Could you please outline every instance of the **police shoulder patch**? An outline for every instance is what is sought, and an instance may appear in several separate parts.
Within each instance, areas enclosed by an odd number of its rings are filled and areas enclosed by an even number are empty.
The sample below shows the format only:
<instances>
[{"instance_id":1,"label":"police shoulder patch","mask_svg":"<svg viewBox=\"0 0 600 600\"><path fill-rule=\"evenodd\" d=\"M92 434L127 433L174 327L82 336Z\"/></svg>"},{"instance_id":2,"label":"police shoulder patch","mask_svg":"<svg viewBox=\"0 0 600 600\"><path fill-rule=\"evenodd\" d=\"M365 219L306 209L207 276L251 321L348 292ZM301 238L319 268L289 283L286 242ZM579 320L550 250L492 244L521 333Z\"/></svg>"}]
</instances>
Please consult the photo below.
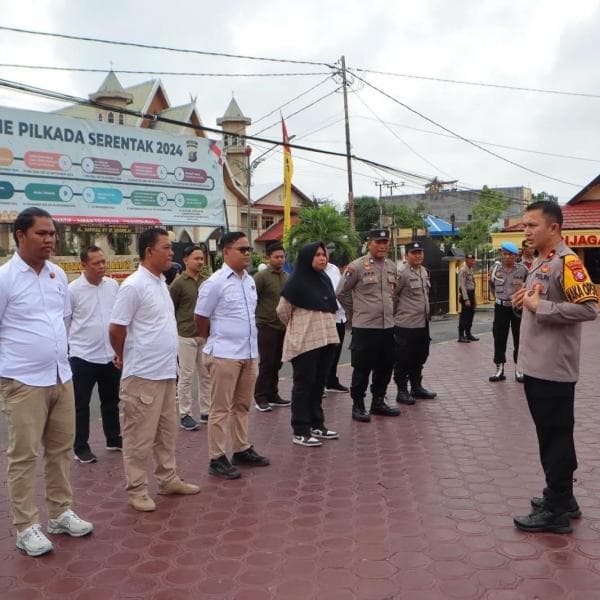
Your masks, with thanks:
<instances>
[{"instance_id":1,"label":"police shoulder patch","mask_svg":"<svg viewBox=\"0 0 600 600\"><path fill-rule=\"evenodd\" d=\"M581 303L591 301L598 302L598 297L595 285L591 280L586 270L579 257L573 254L569 254L564 257L563 285L566 298L568 302L575 303Z\"/></svg>"}]
</instances>

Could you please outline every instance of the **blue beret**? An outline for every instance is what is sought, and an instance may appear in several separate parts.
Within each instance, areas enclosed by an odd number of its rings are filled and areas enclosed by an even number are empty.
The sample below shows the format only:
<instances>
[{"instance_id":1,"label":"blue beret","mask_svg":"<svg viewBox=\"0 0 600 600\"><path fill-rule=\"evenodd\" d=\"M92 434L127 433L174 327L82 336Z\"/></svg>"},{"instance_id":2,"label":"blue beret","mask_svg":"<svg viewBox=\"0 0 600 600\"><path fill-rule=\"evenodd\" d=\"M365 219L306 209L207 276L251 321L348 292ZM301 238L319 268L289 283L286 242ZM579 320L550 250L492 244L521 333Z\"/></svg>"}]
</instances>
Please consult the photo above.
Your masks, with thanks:
<instances>
[{"instance_id":1,"label":"blue beret","mask_svg":"<svg viewBox=\"0 0 600 600\"><path fill-rule=\"evenodd\" d=\"M503 242L500 247L502 251L503 250L512 254L518 255L519 253L519 249L514 243L506 241L508 242Z\"/></svg>"}]
</instances>

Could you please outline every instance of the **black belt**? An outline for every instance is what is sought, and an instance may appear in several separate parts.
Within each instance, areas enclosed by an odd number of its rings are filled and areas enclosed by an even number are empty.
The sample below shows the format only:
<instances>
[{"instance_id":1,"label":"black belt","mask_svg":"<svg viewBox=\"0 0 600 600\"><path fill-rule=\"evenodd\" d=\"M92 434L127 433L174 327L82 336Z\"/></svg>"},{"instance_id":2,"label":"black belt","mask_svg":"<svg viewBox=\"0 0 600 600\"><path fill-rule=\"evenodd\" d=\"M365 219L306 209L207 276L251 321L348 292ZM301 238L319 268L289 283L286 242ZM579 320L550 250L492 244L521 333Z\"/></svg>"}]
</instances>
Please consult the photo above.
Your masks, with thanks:
<instances>
[{"instance_id":1,"label":"black belt","mask_svg":"<svg viewBox=\"0 0 600 600\"><path fill-rule=\"evenodd\" d=\"M508 300L506 300L496 299L495 302L498 305L508 307L512 307L512 302Z\"/></svg>"}]
</instances>

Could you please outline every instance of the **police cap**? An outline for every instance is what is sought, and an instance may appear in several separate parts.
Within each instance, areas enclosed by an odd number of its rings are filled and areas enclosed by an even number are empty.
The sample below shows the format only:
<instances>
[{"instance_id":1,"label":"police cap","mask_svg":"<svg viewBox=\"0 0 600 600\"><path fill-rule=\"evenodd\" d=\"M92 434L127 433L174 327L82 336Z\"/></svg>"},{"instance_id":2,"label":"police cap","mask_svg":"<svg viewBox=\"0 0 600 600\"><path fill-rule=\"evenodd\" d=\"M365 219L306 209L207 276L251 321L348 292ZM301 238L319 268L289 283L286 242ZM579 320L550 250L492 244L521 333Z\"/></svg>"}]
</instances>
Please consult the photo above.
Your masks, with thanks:
<instances>
[{"instance_id":1,"label":"police cap","mask_svg":"<svg viewBox=\"0 0 600 600\"><path fill-rule=\"evenodd\" d=\"M519 250L517 246L513 243L508 241L506 241L501 244L500 249L506 252L508 252L512 254L517 255L519 254Z\"/></svg>"},{"instance_id":2,"label":"police cap","mask_svg":"<svg viewBox=\"0 0 600 600\"><path fill-rule=\"evenodd\" d=\"M389 234L387 230L385 229L373 229L369 231L369 235L368 236L370 240L389 240Z\"/></svg>"},{"instance_id":3,"label":"police cap","mask_svg":"<svg viewBox=\"0 0 600 600\"><path fill-rule=\"evenodd\" d=\"M413 242L405 244L405 249L407 253L415 251L423 251L424 249L422 242L421 242L415 241L417 242Z\"/></svg>"}]
</instances>

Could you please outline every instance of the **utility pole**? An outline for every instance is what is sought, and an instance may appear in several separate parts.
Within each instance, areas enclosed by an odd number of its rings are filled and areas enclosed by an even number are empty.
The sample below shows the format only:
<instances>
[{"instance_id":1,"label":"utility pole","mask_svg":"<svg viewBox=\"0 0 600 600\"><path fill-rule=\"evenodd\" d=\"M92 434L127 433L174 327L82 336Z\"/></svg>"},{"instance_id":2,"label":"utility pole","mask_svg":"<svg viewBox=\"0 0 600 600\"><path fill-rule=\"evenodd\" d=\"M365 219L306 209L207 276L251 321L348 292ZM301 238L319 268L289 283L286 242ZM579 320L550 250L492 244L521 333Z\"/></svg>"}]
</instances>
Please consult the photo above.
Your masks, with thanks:
<instances>
[{"instance_id":1,"label":"utility pole","mask_svg":"<svg viewBox=\"0 0 600 600\"><path fill-rule=\"evenodd\" d=\"M341 56L341 64L343 88L343 98L344 104L345 126L346 148L348 188L348 207L351 229L355 232L355 213L353 189L352 168L350 133L347 95L347 81L345 60L345 56Z\"/></svg>"},{"instance_id":2,"label":"utility pole","mask_svg":"<svg viewBox=\"0 0 600 600\"><path fill-rule=\"evenodd\" d=\"M375 185L379 188L379 201L378 199L379 207L379 228L383 228L383 211L382 188L384 187L388 187L390 183L394 183L386 180L379 181L374 181Z\"/></svg>"},{"instance_id":3,"label":"utility pole","mask_svg":"<svg viewBox=\"0 0 600 600\"><path fill-rule=\"evenodd\" d=\"M394 263L398 264L397 263L397 252L396 233L396 229L395 214L392 207L392 239L394 258ZM390 205L392 205L393 190L398 187L404 186L404 182L387 181L383 180L382 185L388 188L390 193Z\"/></svg>"}]
</instances>

